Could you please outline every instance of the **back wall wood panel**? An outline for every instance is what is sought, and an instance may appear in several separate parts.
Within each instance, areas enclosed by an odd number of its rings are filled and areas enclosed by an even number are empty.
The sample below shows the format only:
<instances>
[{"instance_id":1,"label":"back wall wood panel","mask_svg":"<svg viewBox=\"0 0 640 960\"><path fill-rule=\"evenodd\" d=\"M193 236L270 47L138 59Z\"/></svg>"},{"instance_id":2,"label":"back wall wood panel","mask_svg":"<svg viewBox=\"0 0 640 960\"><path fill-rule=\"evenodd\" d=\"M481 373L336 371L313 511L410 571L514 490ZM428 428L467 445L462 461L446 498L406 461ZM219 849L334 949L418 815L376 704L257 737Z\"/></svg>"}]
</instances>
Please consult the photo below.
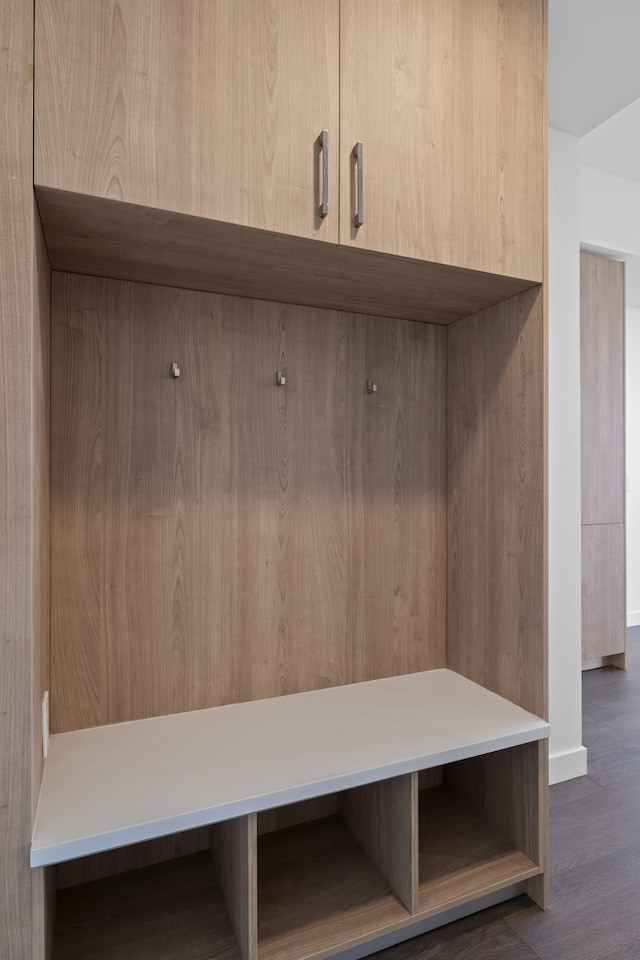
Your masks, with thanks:
<instances>
[{"instance_id":1,"label":"back wall wood panel","mask_svg":"<svg viewBox=\"0 0 640 960\"><path fill-rule=\"evenodd\" d=\"M55 273L53 287L52 388L52 724L55 731L270 696L436 667L445 664L446 513L445 412L446 330L435 326L118 281ZM378 381L378 393L365 392L368 376ZM276 387L275 373L285 372L286 386ZM181 366L179 380L169 374L173 361Z\"/></svg>"}]
</instances>

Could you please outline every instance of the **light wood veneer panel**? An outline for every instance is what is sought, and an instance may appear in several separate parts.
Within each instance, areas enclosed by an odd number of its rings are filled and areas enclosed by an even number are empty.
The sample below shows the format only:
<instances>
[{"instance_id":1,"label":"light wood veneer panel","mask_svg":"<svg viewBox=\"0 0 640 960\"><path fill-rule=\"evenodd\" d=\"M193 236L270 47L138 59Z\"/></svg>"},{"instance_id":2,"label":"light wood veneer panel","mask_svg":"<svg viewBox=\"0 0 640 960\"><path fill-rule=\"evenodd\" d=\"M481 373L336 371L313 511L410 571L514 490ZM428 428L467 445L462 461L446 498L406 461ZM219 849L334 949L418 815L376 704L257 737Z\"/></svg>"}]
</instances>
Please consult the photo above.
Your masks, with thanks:
<instances>
[{"instance_id":1,"label":"light wood veneer panel","mask_svg":"<svg viewBox=\"0 0 640 960\"><path fill-rule=\"evenodd\" d=\"M624 653L626 646L626 568L624 524L582 525L582 656L584 660Z\"/></svg>"},{"instance_id":2,"label":"light wood veneer panel","mask_svg":"<svg viewBox=\"0 0 640 960\"><path fill-rule=\"evenodd\" d=\"M202 853L62 891L59 895L54 960L112 960L116 957L130 957L136 960L242 960L220 888L208 853Z\"/></svg>"},{"instance_id":3,"label":"light wood veneer panel","mask_svg":"<svg viewBox=\"0 0 640 960\"><path fill-rule=\"evenodd\" d=\"M394 895L391 889L339 818L331 818L260 837L258 852L258 960L322 960L333 955L341 948L352 947L403 926L410 916Z\"/></svg>"},{"instance_id":4,"label":"light wood veneer panel","mask_svg":"<svg viewBox=\"0 0 640 960\"><path fill-rule=\"evenodd\" d=\"M446 331L434 325L391 322L372 317L355 316L348 327L347 434L347 473L349 572L347 604L350 674L353 681L405 674L446 664ZM370 377L377 386L377 393L366 393L366 382Z\"/></svg>"},{"instance_id":5,"label":"light wood veneer panel","mask_svg":"<svg viewBox=\"0 0 640 960\"><path fill-rule=\"evenodd\" d=\"M540 832L539 811L541 794L539 780L539 742L531 742L507 750L497 751L449 765L445 771L445 782L452 792L483 817L489 827L513 847L525 854L533 863L542 867L540 858L544 843Z\"/></svg>"},{"instance_id":6,"label":"light wood veneer panel","mask_svg":"<svg viewBox=\"0 0 640 960\"><path fill-rule=\"evenodd\" d=\"M42 690L48 686L48 403L48 265L33 196L32 178L33 74L33 4L10 0L0 5L0 59L2 79L0 102L0 427L0 741L0 956L12 959L44 960L48 926L46 877L43 871L30 872L26 854L29 842L42 769L40 706Z\"/></svg>"},{"instance_id":7,"label":"light wood veneer panel","mask_svg":"<svg viewBox=\"0 0 640 960\"><path fill-rule=\"evenodd\" d=\"M52 724L58 731L429 669L444 665L445 598L444 330L431 326L77 276L55 275L53 321L53 631ZM379 393L368 396L364 385L369 374L379 381ZM277 369L285 370L287 387L274 384ZM169 376L172 361L180 362L180 379Z\"/></svg>"},{"instance_id":8,"label":"light wood veneer panel","mask_svg":"<svg viewBox=\"0 0 640 960\"><path fill-rule=\"evenodd\" d=\"M418 917L428 916L490 893L502 887L526 879L539 872L538 865L490 826L482 816L444 787L436 787L420 793L420 856Z\"/></svg>"},{"instance_id":9,"label":"light wood veneer panel","mask_svg":"<svg viewBox=\"0 0 640 960\"><path fill-rule=\"evenodd\" d=\"M403 904L410 912L415 913L417 908L418 882L418 774L414 773L382 781L344 792L340 797L340 814L354 836Z\"/></svg>"},{"instance_id":10,"label":"light wood veneer panel","mask_svg":"<svg viewBox=\"0 0 640 960\"><path fill-rule=\"evenodd\" d=\"M374 253L154 209L41 187L36 191L53 269L272 300L446 324L532 287L531 281L464 270L440 264Z\"/></svg>"},{"instance_id":11,"label":"light wood veneer panel","mask_svg":"<svg viewBox=\"0 0 640 960\"><path fill-rule=\"evenodd\" d=\"M538 867L537 876L531 878L528 885L528 894L543 908L548 908L549 882L547 861L548 847L548 742L537 741L455 763L445 768L445 782L452 792L484 820L491 833Z\"/></svg>"},{"instance_id":12,"label":"light wood veneer panel","mask_svg":"<svg viewBox=\"0 0 640 960\"><path fill-rule=\"evenodd\" d=\"M258 834L268 833L317 819L321 819L338 814L338 794L329 794L324 796L317 797L268 810L260 811L257 815L257 828Z\"/></svg>"},{"instance_id":13,"label":"light wood veneer panel","mask_svg":"<svg viewBox=\"0 0 640 960\"><path fill-rule=\"evenodd\" d=\"M266 229L337 242L338 234L339 0L267 0L257 3L253 0L104 0L95 4L77 0L38 0L36 26L37 83L35 180L38 184ZM320 157L316 142L324 127L330 134L331 213L324 221L319 218Z\"/></svg>"},{"instance_id":14,"label":"light wood veneer panel","mask_svg":"<svg viewBox=\"0 0 640 960\"><path fill-rule=\"evenodd\" d=\"M201 827L196 829L175 834L67 861L56 865L57 889L59 890L83 884L161 863L168 860L174 860L209 849L209 827Z\"/></svg>"},{"instance_id":15,"label":"light wood veneer panel","mask_svg":"<svg viewBox=\"0 0 640 960\"><path fill-rule=\"evenodd\" d=\"M542 281L544 258L544 156L546 39L543 2L505 3L495 0L341 0L341 242L376 250ZM356 141L364 142L364 225L355 230L354 162L350 154Z\"/></svg>"},{"instance_id":16,"label":"light wood veneer panel","mask_svg":"<svg viewBox=\"0 0 640 960\"><path fill-rule=\"evenodd\" d=\"M448 331L448 472L449 494L448 527L448 663L451 668L543 717L546 710L544 611L545 584L544 533L544 387L542 290L532 291L452 325Z\"/></svg>"},{"instance_id":17,"label":"light wood veneer panel","mask_svg":"<svg viewBox=\"0 0 640 960\"><path fill-rule=\"evenodd\" d=\"M580 258L581 288L581 442L582 524L618 524L624 522L625 503L624 428L624 376L625 264L620 262L582 252Z\"/></svg>"},{"instance_id":18,"label":"light wood veneer panel","mask_svg":"<svg viewBox=\"0 0 640 960\"><path fill-rule=\"evenodd\" d=\"M210 828L210 849L230 918L235 931L243 960L257 960L257 840L256 813L219 823Z\"/></svg>"}]
</instances>

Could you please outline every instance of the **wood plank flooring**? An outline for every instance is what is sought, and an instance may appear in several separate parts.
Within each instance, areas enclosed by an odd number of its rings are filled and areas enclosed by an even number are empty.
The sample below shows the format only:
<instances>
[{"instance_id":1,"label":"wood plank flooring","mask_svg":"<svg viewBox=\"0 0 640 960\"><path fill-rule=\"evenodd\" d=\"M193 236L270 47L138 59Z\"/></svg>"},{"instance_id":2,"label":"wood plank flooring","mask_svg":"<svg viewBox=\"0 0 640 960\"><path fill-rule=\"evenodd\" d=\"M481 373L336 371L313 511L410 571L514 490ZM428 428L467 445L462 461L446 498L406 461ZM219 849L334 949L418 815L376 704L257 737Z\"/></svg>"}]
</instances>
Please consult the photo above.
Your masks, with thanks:
<instances>
[{"instance_id":1,"label":"wood plank flooring","mask_svg":"<svg viewBox=\"0 0 640 960\"><path fill-rule=\"evenodd\" d=\"M640 960L640 799L640 627L628 631L628 670L605 668L583 673L583 741L588 750L589 776L553 786L550 792L551 878L551 908L543 913L524 896L376 954L378 960Z\"/></svg>"}]
</instances>

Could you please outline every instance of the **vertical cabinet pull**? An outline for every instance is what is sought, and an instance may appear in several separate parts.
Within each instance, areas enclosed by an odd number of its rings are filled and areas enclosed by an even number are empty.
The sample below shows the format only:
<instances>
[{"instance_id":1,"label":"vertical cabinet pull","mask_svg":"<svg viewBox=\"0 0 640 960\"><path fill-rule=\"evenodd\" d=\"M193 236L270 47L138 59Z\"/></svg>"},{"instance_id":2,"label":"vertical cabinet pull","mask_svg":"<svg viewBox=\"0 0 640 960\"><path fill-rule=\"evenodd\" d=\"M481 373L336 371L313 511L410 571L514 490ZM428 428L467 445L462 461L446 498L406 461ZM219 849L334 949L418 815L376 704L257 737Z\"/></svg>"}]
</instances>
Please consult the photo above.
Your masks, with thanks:
<instances>
[{"instance_id":1,"label":"vertical cabinet pull","mask_svg":"<svg viewBox=\"0 0 640 960\"><path fill-rule=\"evenodd\" d=\"M354 223L355 227L360 227L363 223L363 146L362 142L357 142L353 150L353 155L356 165L356 212L354 218Z\"/></svg>"},{"instance_id":2,"label":"vertical cabinet pull","mask_svg":"<svg viewBox=\"0 0 640 960\"><path fill-rule=\"evenodd\" d=\"M320 207L320 219L325 218L329 212L329 172L328 139L328 130L323 129L320 138L320 147L322 155L322 199Z\"/></svg>"}]
</instances>

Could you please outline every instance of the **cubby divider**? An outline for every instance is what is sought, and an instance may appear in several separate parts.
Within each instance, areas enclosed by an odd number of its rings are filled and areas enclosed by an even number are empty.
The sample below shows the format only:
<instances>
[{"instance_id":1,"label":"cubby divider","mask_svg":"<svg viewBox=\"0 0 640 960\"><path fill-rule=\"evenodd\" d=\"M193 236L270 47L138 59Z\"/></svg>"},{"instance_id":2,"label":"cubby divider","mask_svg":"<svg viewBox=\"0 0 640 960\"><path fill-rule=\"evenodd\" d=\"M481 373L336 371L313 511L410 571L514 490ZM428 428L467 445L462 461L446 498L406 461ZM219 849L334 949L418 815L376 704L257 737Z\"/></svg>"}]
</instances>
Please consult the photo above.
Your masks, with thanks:
<instances>
[{"instance_id":1,"label":"cubby divider","mask_svg":"<svg viewBox=\"0 0 640 960\"><path fill-rule=\"evenodd\" d=\"M257 819L255 813L212 825L209 834L209 844L212 857L232 925L236 935L243 960L257 960L257 888L256 857Z\"/></svg>"},{"instance_id":2,"label":"cubby divider","mask_svg":"<svg viewBox=\"0 0 640 960\"><path fill-rule=\"evenodd\" d=\"M297 824L295 807L283 817L295 825L258 836L258 960L317 960L371 939L408 922L417 904L417 772L342 791L335 796L337 813Z\"/></svg>"},{"instance_id":3,"label":"cubby divider","mask_svg":"<svg viewBox=\"0 0 640 960\"><path fill-rule=\"evenodd\" d=\"M415 913L418 905L418 773L406 775L370 784L344 792L340 797L339 807L341 816L353 835L410 913Z\"/></svg>"}]
</instances>

